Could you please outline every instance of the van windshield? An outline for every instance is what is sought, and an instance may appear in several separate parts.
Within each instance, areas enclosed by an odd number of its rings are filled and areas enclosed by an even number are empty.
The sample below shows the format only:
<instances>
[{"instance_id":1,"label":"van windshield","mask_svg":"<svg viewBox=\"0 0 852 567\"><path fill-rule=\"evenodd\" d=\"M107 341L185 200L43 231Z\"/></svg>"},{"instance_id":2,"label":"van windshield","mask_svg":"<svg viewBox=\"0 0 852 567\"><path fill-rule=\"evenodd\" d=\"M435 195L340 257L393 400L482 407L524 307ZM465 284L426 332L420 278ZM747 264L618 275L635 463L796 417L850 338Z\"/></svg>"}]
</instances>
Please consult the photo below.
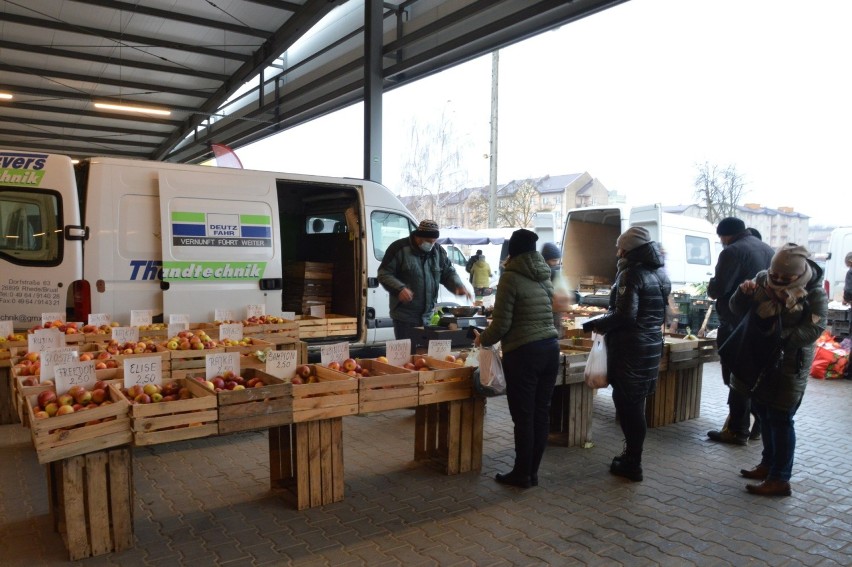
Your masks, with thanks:
<instances>
[{"instance_id":1,"label":"van windshield","mask_svg":"<svg viewBox=\"0 0 852 567\"><path fill-rule=\"evenodd\" d=\"M62 221L57 194L41 190L37 192L8 189L0 190L0 256L13 263L23 265L58 265L62 258Z\"/></svg>"}]
</instances>

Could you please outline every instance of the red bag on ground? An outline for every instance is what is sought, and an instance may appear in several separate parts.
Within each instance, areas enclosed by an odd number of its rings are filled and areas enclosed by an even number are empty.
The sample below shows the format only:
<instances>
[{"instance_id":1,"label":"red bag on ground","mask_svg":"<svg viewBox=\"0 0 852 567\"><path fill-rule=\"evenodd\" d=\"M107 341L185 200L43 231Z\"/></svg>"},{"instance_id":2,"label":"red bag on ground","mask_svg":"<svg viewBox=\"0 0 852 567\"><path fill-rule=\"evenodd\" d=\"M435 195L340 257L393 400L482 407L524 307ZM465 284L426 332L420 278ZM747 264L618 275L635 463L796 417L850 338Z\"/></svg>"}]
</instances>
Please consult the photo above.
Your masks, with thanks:
<instances>
[{"instance_id":1,"label":"red bag on ground","mask_svg":"<svg viewBox=\"0 0 852 567\"><path fill-rule=\"evenodd\" d=\"M843 377L847 365L849 361L849 351L842 348L826 330L817 341L815 356L810 371L811 376L818 379L838 379Z\"/></svg>"}]
</instances>

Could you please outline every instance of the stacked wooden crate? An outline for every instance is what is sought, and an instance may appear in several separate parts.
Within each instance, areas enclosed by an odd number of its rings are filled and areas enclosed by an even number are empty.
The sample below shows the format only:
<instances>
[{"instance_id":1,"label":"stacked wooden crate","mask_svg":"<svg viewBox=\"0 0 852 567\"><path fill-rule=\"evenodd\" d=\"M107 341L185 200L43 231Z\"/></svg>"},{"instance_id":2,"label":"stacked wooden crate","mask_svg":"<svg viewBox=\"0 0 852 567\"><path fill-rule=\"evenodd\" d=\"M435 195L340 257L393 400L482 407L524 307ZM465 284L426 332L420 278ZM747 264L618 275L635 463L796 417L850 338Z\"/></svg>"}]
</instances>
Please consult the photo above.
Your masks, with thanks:
<instances>
[{"instance_id":1,"label":"stacked wooden crate","mask_svg":"<svg viewBox=\"0 0 852 567\"><path fill-rule=\"evenodd\" d=\"M332 311L333 264L318 262L292 262L285 265L284 270L284 291L283 310L303 314L309 314L311 306L324 305L327 313Z\"/></svg>"}]
</instances>

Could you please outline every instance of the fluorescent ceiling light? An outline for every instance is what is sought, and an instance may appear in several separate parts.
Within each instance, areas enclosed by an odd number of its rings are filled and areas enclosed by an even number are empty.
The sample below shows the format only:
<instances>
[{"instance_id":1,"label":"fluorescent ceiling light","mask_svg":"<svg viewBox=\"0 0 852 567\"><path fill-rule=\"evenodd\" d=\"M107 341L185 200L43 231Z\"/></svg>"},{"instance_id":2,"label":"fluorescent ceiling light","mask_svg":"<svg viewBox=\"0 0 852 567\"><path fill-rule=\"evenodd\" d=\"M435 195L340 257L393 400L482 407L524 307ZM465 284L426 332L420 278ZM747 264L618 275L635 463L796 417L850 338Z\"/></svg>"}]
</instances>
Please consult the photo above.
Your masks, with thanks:
<instances>
[{"instance_id":1,"label":"fluorescent ceiling light","mask_svg":"<svg viewBox=\"0 0 852 567\"><path fill-rule=\"evenodd\" d=\"M161 109L146 107L134 106L106 103L95 103L94 106L99 109L131 112L167 116L171 115L170 111Z\"/></svg>"},{"instance_id":2,"label":"fluorescent ceiling light","mask_svg":"<svg viewBox=\"0 0 852 567\"><path fill-rule=\"evenodd\" d=\"M0 99L5 100L9 100L13 98L13 95L8 93L0 93Z\"/></svg>"}]
</instances>

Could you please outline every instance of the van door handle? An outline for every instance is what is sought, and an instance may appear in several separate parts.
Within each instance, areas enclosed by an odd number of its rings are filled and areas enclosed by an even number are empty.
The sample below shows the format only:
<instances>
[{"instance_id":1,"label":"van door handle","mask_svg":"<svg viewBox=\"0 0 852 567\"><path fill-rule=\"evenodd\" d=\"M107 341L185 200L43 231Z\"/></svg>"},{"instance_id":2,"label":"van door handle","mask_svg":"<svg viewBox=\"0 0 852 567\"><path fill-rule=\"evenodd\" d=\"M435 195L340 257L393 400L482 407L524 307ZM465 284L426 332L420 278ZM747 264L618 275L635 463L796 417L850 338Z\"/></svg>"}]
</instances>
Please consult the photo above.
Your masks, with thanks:
<instances>
[{"instance_id":1,"label":"van door handle","mask_svg":"<svg viewBox=\"0 0 852 567\"><path fill-rule=\"evenodd\" d=\"M367 280L367 287L370 288L375 288L379 287L378 277L368 277Z\"/></svg>"}]
</instances>

